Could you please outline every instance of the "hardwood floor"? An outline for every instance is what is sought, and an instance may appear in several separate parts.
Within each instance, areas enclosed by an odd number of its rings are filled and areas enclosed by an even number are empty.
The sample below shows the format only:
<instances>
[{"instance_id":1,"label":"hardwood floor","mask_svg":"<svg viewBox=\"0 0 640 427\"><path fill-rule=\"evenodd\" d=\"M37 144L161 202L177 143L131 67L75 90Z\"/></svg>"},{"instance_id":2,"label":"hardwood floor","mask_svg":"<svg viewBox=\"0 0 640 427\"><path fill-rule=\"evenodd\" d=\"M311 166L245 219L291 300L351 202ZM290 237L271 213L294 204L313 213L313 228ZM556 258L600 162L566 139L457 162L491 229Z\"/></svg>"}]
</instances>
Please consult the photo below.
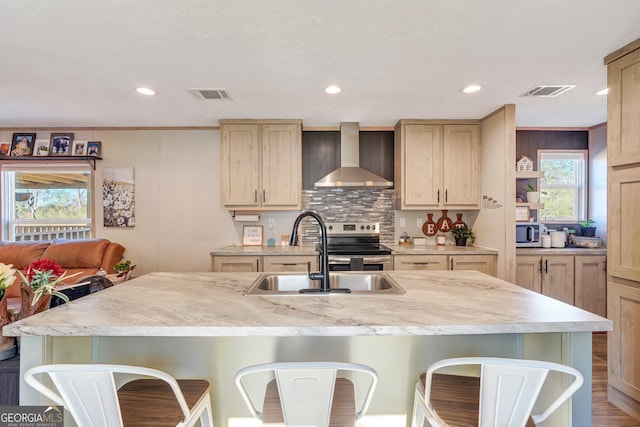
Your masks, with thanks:
<instances>
[{"instance_id":1,"label":"hardwood floor","mask_svg":"<svg viewBox=\"0 0 640 427\"><path fill-rule=\"evenodd\" d=\"M616 427L620 426L629 427L640 427L640 421L633 418L607 401L607 377L608 373L607 364L607 335L604 333L593 333L592 363L593 367L593 385L592 392L593 396L592 411L592 421L594 427Z\"/></svg>"}]
</instances>

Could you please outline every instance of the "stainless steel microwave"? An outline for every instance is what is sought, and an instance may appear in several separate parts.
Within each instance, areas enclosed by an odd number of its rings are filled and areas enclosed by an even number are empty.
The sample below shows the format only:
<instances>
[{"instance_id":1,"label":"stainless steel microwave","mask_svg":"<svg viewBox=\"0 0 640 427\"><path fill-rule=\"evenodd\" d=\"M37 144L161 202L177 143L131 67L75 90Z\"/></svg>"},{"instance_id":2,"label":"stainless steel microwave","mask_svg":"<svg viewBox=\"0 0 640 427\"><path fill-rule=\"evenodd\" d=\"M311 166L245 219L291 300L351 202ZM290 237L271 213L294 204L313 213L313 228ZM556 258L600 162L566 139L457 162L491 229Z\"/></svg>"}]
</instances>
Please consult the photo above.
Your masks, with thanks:
<instances>
[{"instance_id":1,"label":"stainless steel microwave","mask_svg":"<svg viewBox=\"0 0 640 427\"><path fill-rule=\"evenodd\" d=\"M516 247L541 247L541 241L540 236L544 233L546 228L543 224L531 223L520 223L516 225Z\"/></svg>"}]
</instances>

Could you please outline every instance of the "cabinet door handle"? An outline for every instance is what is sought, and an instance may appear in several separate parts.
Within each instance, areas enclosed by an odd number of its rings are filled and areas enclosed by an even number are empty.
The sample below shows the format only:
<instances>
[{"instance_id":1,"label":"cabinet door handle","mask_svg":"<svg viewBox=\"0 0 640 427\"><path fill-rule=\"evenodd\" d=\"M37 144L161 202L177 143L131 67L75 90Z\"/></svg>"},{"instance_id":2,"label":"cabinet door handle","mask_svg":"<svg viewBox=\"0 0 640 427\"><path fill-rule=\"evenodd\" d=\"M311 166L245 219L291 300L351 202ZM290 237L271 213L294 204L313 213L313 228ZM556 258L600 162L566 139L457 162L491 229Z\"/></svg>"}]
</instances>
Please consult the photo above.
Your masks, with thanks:
<instances>
[{"instance_id":1,"label":"cabinet door handle","mask_svg":"<svg viewBox=\"0 0 640 427\"><path fill-rule=\"evenodd\" d=\"M540 259L539 262L539 273L542 273L542 259Z\"/></svg>"},{"instance_id":2,"label":"cabinet door handle","mask_svg":"<svg viewBox=\"0 0 640 427\"><path fill-rule=\"evenodd\" d=\"M256 271L258 272L260 271L259 264L259 259L257 259L256 262Z\"/></svg>"},{"instance_id":3,"label":"cabinet door handle","mask_svg":"<svg viewBox=\"0 0 640 427\"><path fill-rule=\"evenodd\" d=\"M605 259L603 263L603 269L606 273L607 269L607 260Z\"/></svg>"},{"instance_id":4,"label":"cabinet door handle","mask_svg":"<svg viewBox=\"0 0 640 427\"><path fill-rule=\"evenodd\" d=\"M450 263L450 270L454 270L454 260L455 259L451 258Z\"/></svg>"},{"instance_id":5,"label":"cabinet door handle","mask_svg":"<svg viewBox=\"0 0 640 427\"><path fill-rule=\"evenodd\" d=\"M448 201L448 191L449 190L445 189L445 203L449 202Z\"/></svg>"},{"instance_id":6,"label":"cabinet door handle","mask_svg":"<svg viewBox=\"0 0 640 427\"><path fill-rule=\"evenodd\" d=\"M440 200L440 190L437 190L437 201L439 204Z\"/></svg>"},{"instance_id":7,"label":"cabinet door handle","mask_svg":"<svg viewBox=\"0 0 640 427\"><path fill-rule=\"evenodd\" d=\"M254 192L254 203L257 203L258 201L258 192L257 188Z\"/></svg>"},{"instance_id":8,"label":"cabinet door handle","mask_svg":"<svg viewBox=\"0 0 640 427\"><path fill-rule=\"evenodd\" d=\"M549 274L548 273L548 259L545 259L545 273Z\"/></svg>"},{"instance_id":9,"label":"cabinet door handle","mask_svg":"<svg viewBox=\"0 0 640 427\"><path fill-rule=\"evenodd\" d=\"M263 203L267 202L266 201L266 190L263 190Z\"/></svg>"}]
</instances>

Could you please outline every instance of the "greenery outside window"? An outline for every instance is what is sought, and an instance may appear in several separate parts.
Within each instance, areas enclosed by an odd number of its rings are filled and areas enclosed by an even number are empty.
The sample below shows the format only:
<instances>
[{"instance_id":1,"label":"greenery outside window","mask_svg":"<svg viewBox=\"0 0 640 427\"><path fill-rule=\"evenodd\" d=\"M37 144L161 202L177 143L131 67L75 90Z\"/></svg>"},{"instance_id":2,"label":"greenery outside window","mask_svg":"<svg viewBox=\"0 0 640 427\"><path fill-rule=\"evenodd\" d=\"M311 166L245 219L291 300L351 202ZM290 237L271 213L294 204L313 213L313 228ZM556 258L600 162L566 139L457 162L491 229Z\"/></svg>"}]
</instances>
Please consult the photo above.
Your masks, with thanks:
<instances>
[{"instance_id":1,"label":"greenery outside window","mask_svg":"<svg viewBox=\"0 0 640 427\"><path fill-rule=\"evenodd\" d=\"M46 241L58 238L75 239L92 237L92 168L88 165L62 164L58 165L28 164L22 162L18 164L7 163L2 165L1 185L2 191L2 222L3 240L16 241L42 240Z\"/></svg>"},{"instance_id":2,"label":"greenery outside window","mask_svg":"<svg viewBox=\"0 0 640 427\"><path fill-rule=\"evenodd\" d=\"M587 178L588 152L584 150L538 150L538 159L539 169L544 172L544 177L540 179L541 203L544 203L541 219L546 222L574 223L586 217L587 205Z\"/></svg>"}]
</instances>

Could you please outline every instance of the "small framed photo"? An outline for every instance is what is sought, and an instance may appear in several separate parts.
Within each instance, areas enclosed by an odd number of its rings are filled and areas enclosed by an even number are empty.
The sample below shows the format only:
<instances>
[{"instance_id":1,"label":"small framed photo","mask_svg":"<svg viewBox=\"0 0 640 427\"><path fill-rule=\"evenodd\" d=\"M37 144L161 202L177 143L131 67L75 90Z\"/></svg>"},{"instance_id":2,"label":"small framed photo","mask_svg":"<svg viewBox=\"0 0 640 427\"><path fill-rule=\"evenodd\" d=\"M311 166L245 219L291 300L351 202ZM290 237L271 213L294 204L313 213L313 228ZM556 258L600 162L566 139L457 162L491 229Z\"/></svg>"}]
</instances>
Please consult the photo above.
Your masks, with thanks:
<instances>
[{"instance_id":1,"label":"small framed photo","mask_svg":"<svg viewBox=\"0 0 640 427\"><path fill-rule=\"evenodd\" d=\"M74 133L52 133L50 139L50 144L49 148L50 156L67 156L71 155L72 150L72 146L74 138Z\"/></svg>"},{"instance_id":2,"label":"small framed photo","mask_svg":"<svg viewBox=\"0 0 640 427\"><path fill-rule=\"evenodd\" d=\"M7 142L0 142L0 156L9 156L10 154L11 147L11 143Z\"/></svg>"},{"instance_id":3,"label":"small framed photo","mask_svg":"<svg viewBox=\"0 0 640 427\"><path fill-rule=\"evenodd\" d=\"M263 242L263 226L243 226L243 246L262 246Z\"/></svg>"},{"instance_id":4,"label":"small framed photo","mask_svg":"<svg viewBox=\"0 0 640 427\"><path fill-rule=\"evenodd\" d=\"M530 210L528 206L516 206L516 211L515 220L519 222L528 222L530 219Z\"/></svg>"},{"instance_id":5,"label":"small framed photo","mask_svg":"<svg viewBox=\"0 0 640 427\"><path fill-rule=\"evenodd\" d=\"M88 141L87 144L87 155L90 156L101 157L101 141Z\"/></svg>"},{"instance_id":6,"label":"small framed photo","mask_svg":"<svg viewBox=\"0 0 640 427\"><path fill-rule=\"evenodd\" d=\"M36 133L14 133L10 150L10 156L31 156L33 152L33 149L36 138Z\"/></svg>"},{"instance_id":7,"label":"small framed photo","mask_svg":"<svg viewBox=\"0 0 640 427\"><path fill-rule=\"evenodd\" d=\"M86 156L87 154L87 141L79 141L77 140L73 142L72 156Z\"/></svg>"},{"instance_id":8,"label":"small framed photo","mask_svg":"<svg viewBox=\"0 0 640 427\"><path fill-rule=\"evenodd\" d=\"M49 154L49 140L36 140L34 147L33 155L36 156L48 156Z\"/></svg>"}]
</instances>

